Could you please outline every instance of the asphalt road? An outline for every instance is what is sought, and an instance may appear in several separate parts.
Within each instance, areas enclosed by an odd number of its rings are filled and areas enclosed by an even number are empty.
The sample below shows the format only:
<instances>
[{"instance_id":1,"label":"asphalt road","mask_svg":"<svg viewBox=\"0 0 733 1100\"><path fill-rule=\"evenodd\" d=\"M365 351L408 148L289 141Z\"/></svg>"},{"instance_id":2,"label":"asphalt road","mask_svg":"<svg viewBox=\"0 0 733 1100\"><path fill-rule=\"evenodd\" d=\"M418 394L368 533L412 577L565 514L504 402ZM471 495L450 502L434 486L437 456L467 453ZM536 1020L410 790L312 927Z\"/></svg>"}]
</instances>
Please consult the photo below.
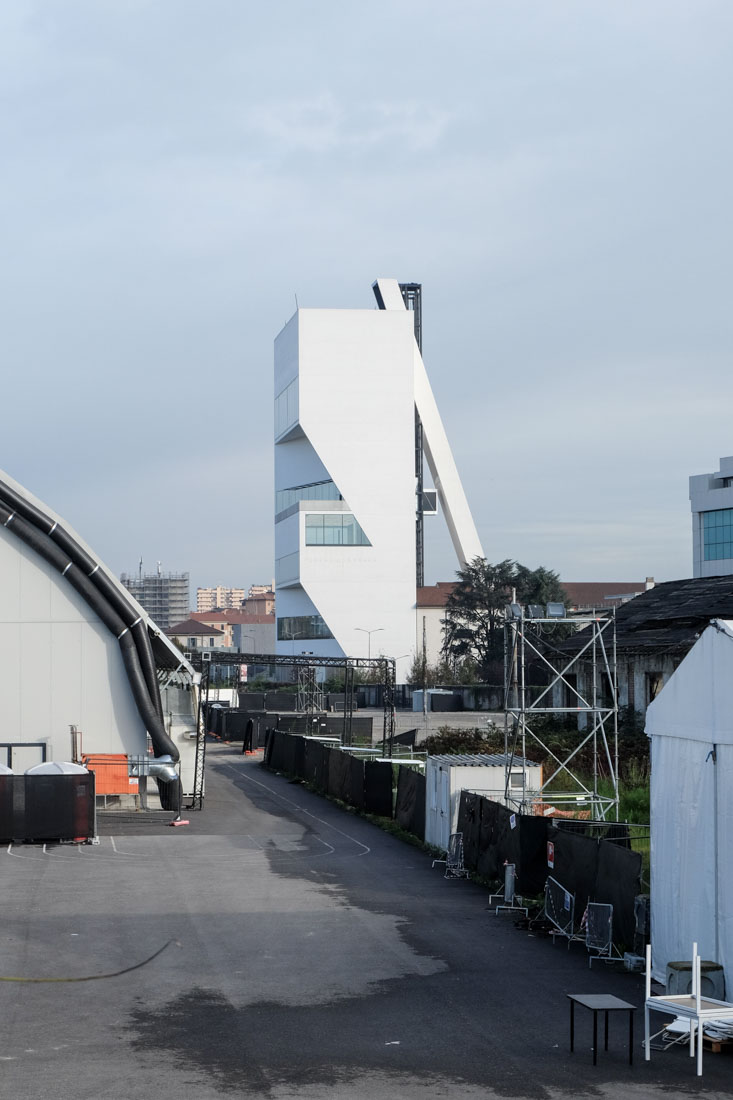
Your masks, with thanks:
<instances>
[{"instance_id":1,"label":"asphalt road","mask_svg":"<svg viewBox=\"0 0 733 1100\"><path fill-rule=\"evenodd\" d=\"M611 1019L610 1049L593 1068L590 1054L591 1016L577 1011L575 1055L568 1052L568 992L611 993L641 1005L643 981L597 964L589 971L585 951L515 930L511 918L488 911L486 891L464 881L446 881L430 857L229 749L219 745L209 748L206 808L181 829L153 825L146 836L124 827L95 846L12 846L1 854L0 976L67 978L104 974L133 966L170 943L154 961L120 976L85 982L0 982L0 1096L20 1100L76 1098L210 1100L224 1096L352 1100L517 1097L729 1097L733 1080L733 1056L706 1054L704 1078L696 1079L692 1060L679 1048L642 1061L643 1012L636 1013L635 1065L627 1066L626 1015Z\"/></svg>"}]
</instances>

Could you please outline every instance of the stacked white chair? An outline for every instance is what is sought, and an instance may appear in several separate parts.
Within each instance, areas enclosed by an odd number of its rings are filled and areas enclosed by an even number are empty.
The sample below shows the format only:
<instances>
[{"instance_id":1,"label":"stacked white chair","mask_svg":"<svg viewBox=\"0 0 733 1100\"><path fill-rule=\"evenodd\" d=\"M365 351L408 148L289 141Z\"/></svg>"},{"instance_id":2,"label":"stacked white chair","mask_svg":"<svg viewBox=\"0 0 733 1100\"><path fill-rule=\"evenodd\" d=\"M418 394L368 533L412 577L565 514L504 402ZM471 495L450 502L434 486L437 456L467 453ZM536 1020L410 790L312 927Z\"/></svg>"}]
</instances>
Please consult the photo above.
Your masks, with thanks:
<instances>
[{"instance_id":1,"label":"stacked white chair","mask_svg":"<svg viewBox=\"0 0 733 1100\"><path fill-rule=\"evenodd\" d=\"M697 1053L697 1075L702 1076L703 1054L703 1028L706 1023L733 1021L733 1003L718 1000L701 996L701 959L698 953L698 945L694 942L692 950L692 986L690 994L678 995L651 995L651 945L647 945L646 954L645 1027L645 1060L650 1060L651 1054L650 1012L654 1011L675 1016L681 1021L688 1020L690 1029L689 1050L691 1058Z\"/></svg>"}]
</instances>

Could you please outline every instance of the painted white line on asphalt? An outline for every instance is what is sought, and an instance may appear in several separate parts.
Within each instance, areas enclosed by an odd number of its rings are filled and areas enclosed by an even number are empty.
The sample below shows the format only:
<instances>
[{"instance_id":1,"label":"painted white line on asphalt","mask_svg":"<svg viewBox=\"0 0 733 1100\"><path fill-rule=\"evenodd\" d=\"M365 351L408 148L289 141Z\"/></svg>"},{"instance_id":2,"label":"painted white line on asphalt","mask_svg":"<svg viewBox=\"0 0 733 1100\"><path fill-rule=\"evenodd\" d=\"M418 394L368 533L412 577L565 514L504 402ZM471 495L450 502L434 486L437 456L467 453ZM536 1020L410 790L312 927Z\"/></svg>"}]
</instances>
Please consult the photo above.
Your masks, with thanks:
<instances>
[{"instance_id":1,"label":"painted white line on asphalt","mask_svg":"<svg viewBox=\"0 0 733 1100\"><path fill-rule=\"evenodd\" d=\"M354 838L344 831L315 815L265 784L255 779L248 775L242 770L223 760L224 765L231 768L239 775L254 784L261 787L270 794L295 808L297 811L302 813L328 828L343 836L354 844L363 849L360 855L370 854L371 849Z\"/></svg>"}]
</instances>

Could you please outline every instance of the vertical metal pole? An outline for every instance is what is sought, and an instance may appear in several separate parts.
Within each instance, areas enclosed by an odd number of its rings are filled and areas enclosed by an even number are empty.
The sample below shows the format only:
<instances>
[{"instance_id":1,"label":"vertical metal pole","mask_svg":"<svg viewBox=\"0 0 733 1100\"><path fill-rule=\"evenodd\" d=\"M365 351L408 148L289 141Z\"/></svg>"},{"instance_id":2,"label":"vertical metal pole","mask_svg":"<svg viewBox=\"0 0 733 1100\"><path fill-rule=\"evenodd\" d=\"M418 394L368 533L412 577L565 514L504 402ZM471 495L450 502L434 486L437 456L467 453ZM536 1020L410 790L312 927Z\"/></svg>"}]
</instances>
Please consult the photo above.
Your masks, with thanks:
<instances>
[{"instance_id":1,"label":"vertical metal pole","mask_svg":"<svg viewBox=\"0 0 733 1100\"><path fill-rule=\"evenodd\" d=\"M614 740L615 794L615 820L619 821L620 791L619 760L618 729L618 690L617 657L615 607L612 612L612 635L613 657L613 699L614 709L613 718Z\"/></svg>"},{"instance_id":2,"label":"vertical metal pole","mask_svg":"<svg viewBox=\"0 0 733 1100\"><path fill-rule=\"evenodd\" d=\"M416 487L416 584L418 588L424 586L424 521L423 498L424 483L423 442L423 428L419 415L415 409L415 465Z\"/></svg>"},{"instance_id":3,"label":"vertical metal pole","mask_svg":"<svg viewBox=\"0 0 733 1100\"><path fill-rule=\"evenodd\" d=\"M598 719L597 682L597 649L598 627L598 618L594 617L592 626L593 630L592 661L592 690L593 752L593 792L594 800L593 811L595 816L599 814L598 803L598 772L597 749L597 723Z\"/></svg>"},{"instance_id":4,"label":"vertical metal pole","mask_svg":"<svg viewBox=\"0 0 733 1100\"><path fill-rule=\"evenodd\" d=\"M344 671L343 688L344 692L343 705L343 716L342 739L342 744L348 744L347 737L347 702L348 682L348 661L345 659L344 666Z\"/></svg>"},{"instance_id":5,"label":"vertical metal pole","mask_svg":"<svg viewBox=\"0 0 733 1100\"><path fill-rule=\"evenodd\" d=\"M348 703L347 718L347 742L350 747L353 742L353 716L354 694L354 684L355 672L353 666L348 665L348 692L347 699Z\"/></svg>"},{"instance_id":6,"label":"vertical metal pole","mask_svg":"<svg viewBox=\"0 0 733 1100\"><path fill-rule=\"evenodd\" d=\"M522 754L522 797L524 800L524 793L527 786L526 764L527 756L527 676L524 637L525 626L524 619L524 606L519 619L519 630L521 630L522 642Z\"/></svg>"}]
</instances>

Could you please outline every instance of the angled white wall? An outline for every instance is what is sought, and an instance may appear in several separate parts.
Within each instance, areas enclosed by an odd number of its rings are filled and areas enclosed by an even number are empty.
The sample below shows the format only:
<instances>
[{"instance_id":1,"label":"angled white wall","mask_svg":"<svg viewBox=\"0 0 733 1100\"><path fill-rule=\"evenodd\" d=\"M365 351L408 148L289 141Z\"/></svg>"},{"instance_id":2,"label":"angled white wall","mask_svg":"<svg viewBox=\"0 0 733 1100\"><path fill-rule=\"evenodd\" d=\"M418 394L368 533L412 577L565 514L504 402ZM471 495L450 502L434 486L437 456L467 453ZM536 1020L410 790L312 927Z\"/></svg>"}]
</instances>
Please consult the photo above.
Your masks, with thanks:
<instances>
[{"instance_id":1,"label":"angled white wall","mask_svg":"<svg viewBox=\"0 0 733 1100\"><path fill-rule=\"evenodd\" d=\"M413 340L414 372L414 402L423 426L423 446L428 466L448 528L461 569L475 558L484 556L481 544L427 374L417 342ZM385 311L407 312L397 280L380 278L376 283Z\"/></svg>"}]
</instances>

